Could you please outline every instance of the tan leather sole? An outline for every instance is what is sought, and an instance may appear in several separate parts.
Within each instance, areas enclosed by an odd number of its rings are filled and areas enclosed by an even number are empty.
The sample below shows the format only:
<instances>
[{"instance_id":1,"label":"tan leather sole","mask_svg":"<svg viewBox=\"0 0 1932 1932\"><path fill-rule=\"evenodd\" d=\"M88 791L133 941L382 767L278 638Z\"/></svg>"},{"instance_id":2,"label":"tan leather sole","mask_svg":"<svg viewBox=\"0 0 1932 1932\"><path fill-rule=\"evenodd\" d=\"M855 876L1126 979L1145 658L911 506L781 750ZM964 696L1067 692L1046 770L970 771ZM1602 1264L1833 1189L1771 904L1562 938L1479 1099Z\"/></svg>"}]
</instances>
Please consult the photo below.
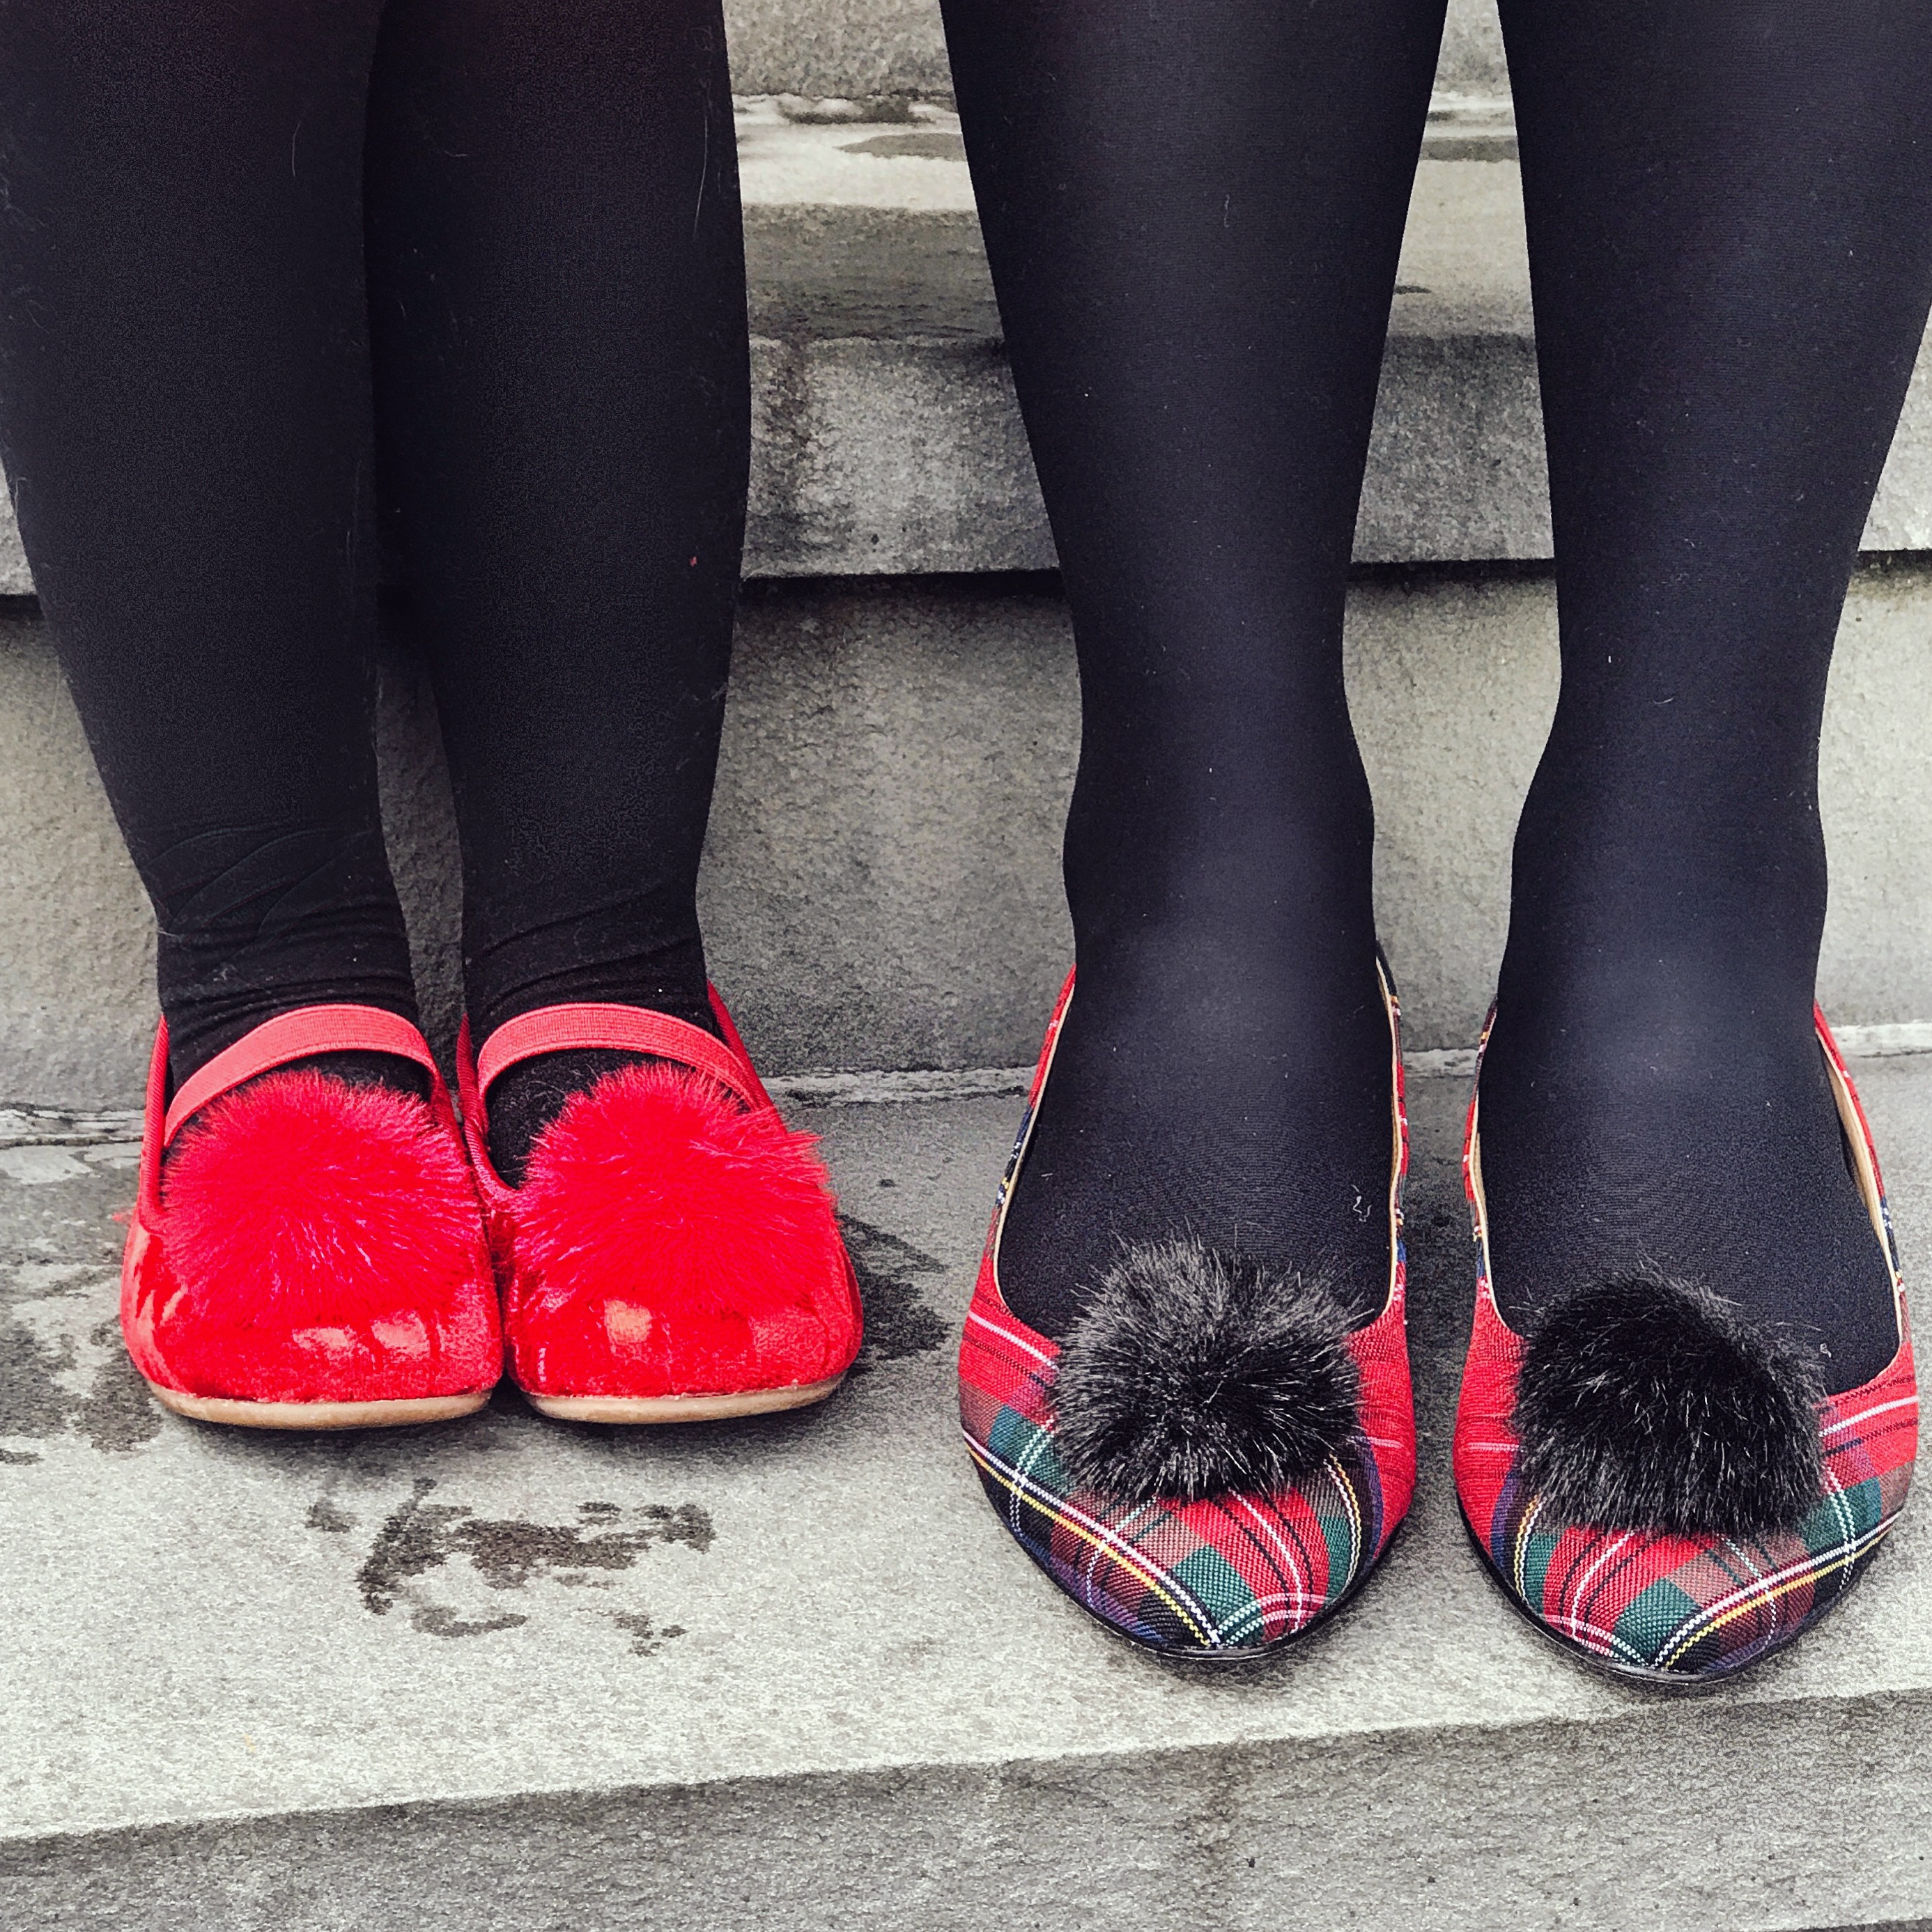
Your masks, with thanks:
<instances>
[{"instance_id":1,"label":"tan leather sole","mask_svg":"<svg viewBox=\"0 0 1932 1932\"><path fill-rule=\"evenodd\" d=\"M646 1398L545 1396L524 1390L525 1399L539 1412L555 1419L582 1423L626 1424L669 1424L729 1419L794 1409L823 1401L836 1390L844 1378L844 1373L816 1383L726 1394L676 1396Z\"/></svg>"},{"instance_id":2,"label":"tan leather sole","mask_svg":"<svg viewBox=\"0 0 1932 1932\"><path fill-rule=\"evenodd\" d=\"M425 1424L456 1419L482 1409L489 1400L490 1390L430 1398L334 1402L259 1402L194 1395L148 1382L157 1400L171 1412L196 1420L235 1426L287 1431L325 1431Z\"/></svg>"}]
</instances>

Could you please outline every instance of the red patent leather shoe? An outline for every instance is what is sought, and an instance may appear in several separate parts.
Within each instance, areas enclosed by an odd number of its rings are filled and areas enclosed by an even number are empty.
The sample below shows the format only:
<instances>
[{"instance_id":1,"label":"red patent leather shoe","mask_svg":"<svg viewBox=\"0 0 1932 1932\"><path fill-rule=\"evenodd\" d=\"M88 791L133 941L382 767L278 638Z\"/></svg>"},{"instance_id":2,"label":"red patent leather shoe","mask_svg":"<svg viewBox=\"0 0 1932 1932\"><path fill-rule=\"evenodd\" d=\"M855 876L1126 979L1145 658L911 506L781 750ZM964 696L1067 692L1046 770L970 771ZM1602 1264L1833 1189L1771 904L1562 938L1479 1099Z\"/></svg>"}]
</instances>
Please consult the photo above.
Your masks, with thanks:
<instances>
[{"instance_id":1,"label":"red patent leather shoe","mask_svg":"<svg viewBox=\"0 0 1932 1932\"><path fill-rule=\"evenodd\" d=\"M472 1057L466 1026L459 1046L459 1091L500 1282L512 1374L536 1408L562 1420L621 1424L684 1423L793 1408L823 1400L838 1387L860 1346L862 1318L855 1276L838 1226L833 1194L810 1136L788 1130L764 1089L716 992L711 996L724 1040L673 1017L620 1004L559 1004L509 1021ZM532 1145L522 1186L508 1186L488 1154L487 1096L491 1082L509 1067L544 1054L597 1048L649 1055L574 1095Z\"/></svg>"},{"instance_id":2,"label":"red patent leather shoe","mask_svg":"<svg viewBox=\"0 0 1932 1932\"><path fill-rule=\"evenodd\" d=\"M330 1429L425 1423L454 1418L482 1407L502 1370L497 1302L482 1215L450 1098L420 1031L397 1015L368 1006L338 1005L306 1007L266 1022L191 1076L169 1103L167 1028L160 1027L151 1064L139 1189L124 1256L121 1318L129 1354L161 1402L177 1413L210 1422L272 1429ZM289 1063L352 1050L413 1060L430 1077L428 1103L383 1088L361 1087Z\"/></svg>"}]
</instances>

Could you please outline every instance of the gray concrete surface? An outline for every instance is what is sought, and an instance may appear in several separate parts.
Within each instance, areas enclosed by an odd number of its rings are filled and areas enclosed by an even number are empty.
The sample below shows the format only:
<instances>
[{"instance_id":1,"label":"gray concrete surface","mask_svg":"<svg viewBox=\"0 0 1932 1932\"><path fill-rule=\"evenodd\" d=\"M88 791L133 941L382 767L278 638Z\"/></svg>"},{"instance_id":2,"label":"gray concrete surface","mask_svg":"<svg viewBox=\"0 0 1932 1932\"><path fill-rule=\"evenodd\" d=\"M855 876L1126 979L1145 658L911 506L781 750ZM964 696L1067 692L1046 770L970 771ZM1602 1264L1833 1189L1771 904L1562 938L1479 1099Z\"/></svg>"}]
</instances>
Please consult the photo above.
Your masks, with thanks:
<instances>
[{"instance_id":1,"label":"gray concrete surface","mask_svg":"<svg viewBox=\"0 0 1932 1932\"><path fill-rule=\"evenodd\" d=\"M754 577L1033 569L1052 566L1054 556L1006 364L964 162L950 116L922 106L920 119L880 124L798 124L773 100L747 103L740 121L754 345L755 444L747 569ZM1356 548L1363 561L1537 560L1550 555L1550 536L1517 168L1508 158L1423 160L1400 274ZM1864 540L1869 550L1932 550L1932 357L1918 372ZM1507 154L1480 116L1444 128L1441 152ZM0 594L31 588L10 520L0 515Z\"/></svg>"},{"instance_id":2,"label":"gray concrete surface","mask_svg":"<svg viewBox=\"0 0 1932 1932\"><path fill-rule=\"evenodd\" d=\"M951 85L938 0L725 0L735 88L746 94L794 92L811 96L947 95ZM1437 86L1450 94L1492 96L1506 94L1508 85L1493 0L1450 0Z\"/></svg>"},{"instance_id":3,"label":"gray concrete surface","mask_svg":"<svg viewBox=\"0 0 1932 1932\"><path fill-rule=\"evenodd\" d=\"M1006 1066L1029 1060L1070 946L1057 876L1059 827L1077 746L1076 692L1063 604L1039 585L968 580L758 586L745 604L702 902L716 974L771 1069ZM1555 698L1554 599L1546 578L1426 573L1361 581L1352 596L1348 664L1358 725L1378 800L1378 905L1418 1048L1467 1047L1486 1008L1506 926L1508 842ZM130 1105L139 1096L152 1012L148 920L40 628L17 616L0 630L0 1098ZM1834 893L1821 984L1834 1018L1862 1026L1932 1021L1932 563L1865 568L1850 599L1827 720L1822 774ZM456 858L446 788L422 682L400 652L390 657L381 717L385 797L433 1034L447 1040L455 1024Z\"/></svg>"},{"instance_id":4,"label":"gray concrete surface","mask_svg":"<svg viewBox=\"0 0 1932 1932\"><path fill-rule=\"evenodd\" d=\"M725 0L734 89L745 94L793 92L810 96L950 95L951 80L938 0Z\"/></svg>"},{"instance_id":5,"label":"gray concrete surface","mask_svg":"<svg viewBox=\"0 0 1932 1932\"><path fill-rule=\"evenodd\" d=\"M1413 1309L1424 1469L1418 1509L1382 1574L1344 1620L1272 1664L1206 1673L1158 1664L1119 1644L1039 1580L986 1510L955 1434L951 1352L1015 1102L842 1107L801 1116L824 1135L867 1286L873 1340L862 1372L825 1408L772 1423L650 1434L545 1424L508 1396L466 1424L306 1442L209 1431L154 1409L118 1353L112 1270L133 1154L124 1124L0 1119L0 1918L8 1928L376 1932L692 1927L1094 1928L1800 1928L1908 1920L1932 1912L1922 1823L1932 1786L1932 1540L1918 1512L1840 1617L1742 1685L1684 1704L1601 1683L1542 1644L1510 1614L1463 1546L1446 1472L1450 1404L1472 1286L1456 1167L1462 1083L1424 1079L1417 1087ZM1910 1257L1925 1250L1932 1202L1932 1057L1860 1068Z\"/></svg>"}]
</instances>

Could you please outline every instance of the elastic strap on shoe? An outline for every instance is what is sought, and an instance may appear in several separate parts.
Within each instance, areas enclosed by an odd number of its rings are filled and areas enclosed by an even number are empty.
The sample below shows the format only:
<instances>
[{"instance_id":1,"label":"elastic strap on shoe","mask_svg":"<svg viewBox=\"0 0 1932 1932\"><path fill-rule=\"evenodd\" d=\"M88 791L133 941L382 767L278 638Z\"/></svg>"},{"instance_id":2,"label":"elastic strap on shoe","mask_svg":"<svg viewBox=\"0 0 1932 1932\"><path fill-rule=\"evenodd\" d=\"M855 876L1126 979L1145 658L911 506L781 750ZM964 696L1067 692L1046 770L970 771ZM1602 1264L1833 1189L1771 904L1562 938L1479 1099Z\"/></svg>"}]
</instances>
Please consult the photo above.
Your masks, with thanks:
<instances>
[{"instance_id":1,"label":"elastic strap on shoe","mask_svg":"<svg viewBox=\"0 0 1932 1932\"><path fill-rule=\"evenodd\" d=\"M631 1052L682 1064L714 1080L751 1108L771 1105L746 1059L705 1030L672 1016L636 1007L614 1004L579 1003L547 1006L506 1022L489 1036L477 1059L475 1072L476 1095L483 1096L494 1081L511 1066L540 1055L556 1052L602 1049Z\"/></svg>"},{"instance_id":2,"label":"elastic strap on shoe","mask_svg":"<svg viewBox=\"0 0 1932 1932\"><path fill-rule=\"evenodd\" d=\"M189 1118L220 1095L256 1076L296 1060L339 1052L373 1052L407 1060L428 1070L434 1084L439 1077L434 1059L420 1030L409 1021L389 1011L356 1004L306 1006L265 1022L200 1068L180 1087L166 1110L161 1144L168 1144ZM165 1052L164 1035L157 1046Z\"/></svg>"}]
</instances>

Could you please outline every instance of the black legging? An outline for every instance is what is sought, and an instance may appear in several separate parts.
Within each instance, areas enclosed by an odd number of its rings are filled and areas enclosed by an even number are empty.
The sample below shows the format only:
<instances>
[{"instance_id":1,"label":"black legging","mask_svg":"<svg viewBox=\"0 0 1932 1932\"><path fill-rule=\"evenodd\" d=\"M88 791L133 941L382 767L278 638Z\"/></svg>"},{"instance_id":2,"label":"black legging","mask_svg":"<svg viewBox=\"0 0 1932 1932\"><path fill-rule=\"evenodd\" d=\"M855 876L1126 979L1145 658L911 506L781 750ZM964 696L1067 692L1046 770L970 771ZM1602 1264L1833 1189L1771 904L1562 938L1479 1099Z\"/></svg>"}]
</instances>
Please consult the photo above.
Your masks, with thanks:
<instances>
[{"instance_id":1,"label":"black legging","mask_svg":"<svg viewBox=\"0 0 1932 1932\"><path fill-rule=\"evenodd\" d=\"M1896 1344L1887 1277L1847 1171L1810 1015L1826 890L1814 776L1826 674L1848 574L1932 300L1932 10L1904 0L1503 0L1522 148L1557 538L1564 678L1556 728L1521 823L1510 939L1484 1089L1484 1156L1499 1294L1516 1322L1568 1288L1640 1262L1699 1278L1820 1345L1833 1390L1869 1377ZM1080 656L1084 738L1065 854L1081 980L1003 1246L1003 1286L1026 1319L1064 1334L1120 1246L1186 1228L1270 1263L1325 1270L1366 1315L1386 1287L1387 1040L1373 980L1370 805L1343 698L1340 644L1348 554L1402 229L1442 20L1443 0L945 1L956 84L1012 362L1063 563Z\"/></svg>"},{"instance_id":2,"label":"black legging","mask_svg":"<svg viewBox=\"0 0 1932 1932\"><path fill-rule=\"evenodd\" d=\"M381 840L370 728L376 465L398 511L410 591L432 663L463 834L467 1007L478 1030L558 999L624 1000L710 1024L694 892L717 750L742 537L748 440L746 326L732 113L718 0L0 0L0 442L38 590L110 795L160 920L159 980L177 1081L271 1013L315 1000L363 1001L414 1016L408 947Z\"/></svg>"}]
</instances>

